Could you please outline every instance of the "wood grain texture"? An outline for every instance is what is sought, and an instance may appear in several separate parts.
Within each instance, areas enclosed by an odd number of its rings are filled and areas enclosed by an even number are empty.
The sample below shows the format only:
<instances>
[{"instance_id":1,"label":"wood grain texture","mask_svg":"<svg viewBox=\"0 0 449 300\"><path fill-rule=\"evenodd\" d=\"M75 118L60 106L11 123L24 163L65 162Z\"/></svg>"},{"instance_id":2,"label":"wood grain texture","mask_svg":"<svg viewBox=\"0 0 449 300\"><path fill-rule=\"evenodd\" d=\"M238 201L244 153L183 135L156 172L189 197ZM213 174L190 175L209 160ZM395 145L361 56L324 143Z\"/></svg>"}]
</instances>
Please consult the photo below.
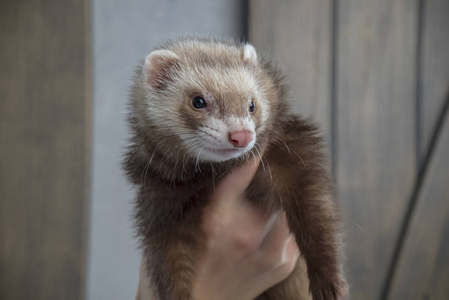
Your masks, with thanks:
<instances>
[{"instance_id":1,"label":"wood grain texture","mask_svg":"<svg viewBox=\"0 0 449 300\"><path fill-rule=\"evenodd\" d=\"M88 165L90 132L89 115L90 87L89 64L88 2L76 0L62 1L26 1L2 0L0 6L0 198L0 299L84 299L86 251L86 225L88 186Z\"/></svg>"},{"instance_id":2,"label":"wood grain texture","mask_svg":"<svg viewBox=\"0 0 449 300\"><path fill-rule=\"evenodd\" d=\"M443 105L449 94L449 1L443 0L430 0L423 1L422 20L422 39L420 47L421 51L420 64L420 101L421 115L419 129L421 134L420 147L420 154L422 161L429 149L430 143L434 133L436 124L440 118Z\"/></svg>"},{"instance_id":3,"label":"wood grain texture","mask_svg":"<svg viewBox=\"0 0 449 300\"><path fill-rule=\"evenodd\" d=\"M432 0L423 2L421 27L422 37L420 45L420 62L419 99L420 115L418 127L420 134L419 147L422 166L427 170L423 175L424 179L419 191L415 206L411 216L409 225L401 250L391 286L390 299L407 299L407 297L415 299L447 299L449 292L449 220L449 154L448 149L449 121L446 104L449 100L449 1L442 1Z\"/></svg>"},{"instance_id":4,"label":"wood grain texture","mask_svg":"<svg viewBox=\"0 0 449 300\"><path fill-rule=\"evenodd\" d=\"M251 0L249 7L249 39L260 53L265 53L278 60L282 68L287 74L287 78L292 90L293 110L305 116L313 116L323 128L328 142L330 142L331 128L331 98L330 94L331 84L331 30L332 0L311 0L297 1L291 0L280 2L265 0Z\"/></svg>"},{"instance_id":5,"label":"wood grain texture","mask_svg":"<svg viewBox=\"0 0 449 300\"><path fill-rule=\"evenodd\" d=\"M421 188L417 200L416 207L407 232L403 246L403 250L399 259L397 270L394 277L389 299L447 299L448 295L449 273L449 242L449 157L448 153L449 145L449 115L447 112L439 135Z\"/></svg>"},{"instance_id":6,"label":"wood grain texture","mask_svg":"<svg viewBox=\"0 0 449 300\"><path fill-rule=\"evenodd\" d=\"M345 231L347 242L346 253L351 299L380 299L390 266L407 205L411 196L416 176L415 102L417 23L417 2L404 0L338 0L336 71L337 81L336 125L337 123L336 150L337 163L336 170L340 203L344 211Z\"/></svg>"},{"instance_id":7,"label":"wood grain texture","mask_svg":"<svg viewBox=\"0 0 449 300\"><path fill-rule=\"evenodd\" d=\"M430 284L427 288L427 299L432 300L447 299L449 294L449 228L449 218L446 218L442 234L440 238L440 244L438 253L435 262L432 274L432 278ZM437 224L438 227L441 224Z\"/></svg>"}]
</instances>

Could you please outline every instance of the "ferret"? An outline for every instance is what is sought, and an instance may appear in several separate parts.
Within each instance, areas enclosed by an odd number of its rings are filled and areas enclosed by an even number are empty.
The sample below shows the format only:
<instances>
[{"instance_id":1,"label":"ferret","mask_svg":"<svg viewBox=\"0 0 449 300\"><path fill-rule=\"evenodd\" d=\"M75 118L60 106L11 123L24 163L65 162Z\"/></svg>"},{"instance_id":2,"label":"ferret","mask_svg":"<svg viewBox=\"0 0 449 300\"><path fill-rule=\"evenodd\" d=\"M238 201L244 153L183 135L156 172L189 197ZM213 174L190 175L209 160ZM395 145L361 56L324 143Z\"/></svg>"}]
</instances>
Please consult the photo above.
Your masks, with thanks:
<instances>
[{"instance_id":1,"label":"ferret","mask_svg":"<svg viewBox=\"0 0 449 300\"><path fill-rule=\"evenodd\" d=\"M172 41L148 54L136 73L130 99L129 120L132 136L124 162L124 168L130 180L138 190L135 207L135 218L148 274L160 300L194 300L192 285L195 274L195 267L205 239L201 229L202 211L208 204L215 187L227 173L254 157L260 157L261 164L246 191L245 198L268 212L285 211L289 228L295 239L306 266L309 283L309 291L314 300L344 299L347 294L347 286L342 269L342 254L339 230L339 218L332 196L332 189L322 142L317 126L310 121L290 113L287 89L284 77L275 64L258 56L254 47L247 43L198 38ZM298 275L305 270L299 263L288 278L263 293L256 299L299 300Z\"/></svg>"}]
</instances>

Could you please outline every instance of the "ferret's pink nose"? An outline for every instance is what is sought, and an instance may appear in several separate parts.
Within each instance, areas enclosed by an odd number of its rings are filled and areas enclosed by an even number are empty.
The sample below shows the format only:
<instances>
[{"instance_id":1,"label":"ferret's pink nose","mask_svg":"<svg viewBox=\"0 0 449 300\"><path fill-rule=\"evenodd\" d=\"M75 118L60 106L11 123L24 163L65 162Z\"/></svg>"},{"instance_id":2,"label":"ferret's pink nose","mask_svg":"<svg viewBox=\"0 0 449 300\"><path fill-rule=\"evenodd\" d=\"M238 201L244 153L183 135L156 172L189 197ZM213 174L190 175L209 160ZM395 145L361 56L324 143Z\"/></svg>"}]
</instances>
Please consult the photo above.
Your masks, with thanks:
<instances>
[{"instance_id":1,"label":"ferret's pink nose","mask_svg":"<svg viewBox=\"0 0 449 300\"><path fill-rule=\"evenodd\" d=\"M253 140L253 136L252 132L245 130L241 131L237 131L229 133L229 141L235 146L233 147L243 148L247 147L248 144Z\"/></svg>"}]
</instances>

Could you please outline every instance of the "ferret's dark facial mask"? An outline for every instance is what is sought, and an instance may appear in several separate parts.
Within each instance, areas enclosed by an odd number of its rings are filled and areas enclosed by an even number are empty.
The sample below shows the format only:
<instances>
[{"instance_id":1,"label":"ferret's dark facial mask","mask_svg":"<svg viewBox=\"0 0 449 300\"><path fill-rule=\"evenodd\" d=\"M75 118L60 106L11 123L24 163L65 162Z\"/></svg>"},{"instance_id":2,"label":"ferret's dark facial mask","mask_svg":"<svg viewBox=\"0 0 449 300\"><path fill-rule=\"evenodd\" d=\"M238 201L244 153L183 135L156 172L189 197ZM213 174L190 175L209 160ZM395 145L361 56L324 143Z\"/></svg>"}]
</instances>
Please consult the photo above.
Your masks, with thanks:
<instances>
[{"instance_id":1,"label":"ferret's dark facial mask","mask_svg":"<svg viewBox=\"0 0 449 300\"><path fill-rule=\"evenodd\" d=\"M252 45L247 45L241 52L237 52L232 56L223 57L215 48L213 52L206 47L200 51L192 51L195 55L184 52L180 54L170 50L158 50L148 54L143 67L146 90L147 117L162 131L168 135L176 134L182 142L186 152L189 156L197 161L220 162L235 158L260 155L256 145L257 133L263 130L265 121L269 118L266 97L263 93L263 89L254 74L254 68L257 68L257 55Z\"/></svg>"}]
</instances>

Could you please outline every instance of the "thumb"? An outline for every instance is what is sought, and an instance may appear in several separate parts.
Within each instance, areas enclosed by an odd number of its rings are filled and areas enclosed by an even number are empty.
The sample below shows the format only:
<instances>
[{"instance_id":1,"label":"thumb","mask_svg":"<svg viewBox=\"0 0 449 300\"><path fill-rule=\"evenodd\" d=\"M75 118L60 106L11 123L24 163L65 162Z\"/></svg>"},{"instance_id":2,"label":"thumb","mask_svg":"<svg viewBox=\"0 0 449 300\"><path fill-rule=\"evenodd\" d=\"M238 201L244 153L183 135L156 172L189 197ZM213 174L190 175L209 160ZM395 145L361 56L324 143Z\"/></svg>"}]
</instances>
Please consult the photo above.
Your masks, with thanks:
<instances>
[{"instance_id":1,"label":"thumb","mask_svg":"<svg viewBox=\"0 0 449 300\"><path fill-rule=\"evenodd\" d=\"M214 194L217 199L222 197L229 198L242 195L252 180L259 166L260 160L252 158L242 165L233 170L223 178L220 182L216 187Z\"/></svg>"}]
</instances>

